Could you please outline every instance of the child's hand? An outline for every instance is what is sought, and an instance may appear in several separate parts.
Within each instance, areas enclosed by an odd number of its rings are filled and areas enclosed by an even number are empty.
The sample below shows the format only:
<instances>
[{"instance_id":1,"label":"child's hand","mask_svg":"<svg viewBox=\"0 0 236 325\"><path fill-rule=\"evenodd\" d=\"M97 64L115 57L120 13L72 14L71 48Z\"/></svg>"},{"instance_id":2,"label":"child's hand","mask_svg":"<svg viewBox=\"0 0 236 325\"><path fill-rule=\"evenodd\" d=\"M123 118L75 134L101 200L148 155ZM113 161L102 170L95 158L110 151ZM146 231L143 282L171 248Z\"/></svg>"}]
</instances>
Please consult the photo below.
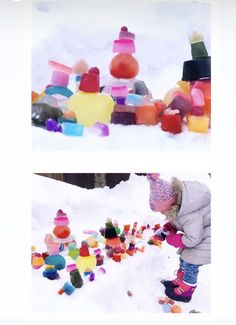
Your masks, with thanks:
<instances>
[{"instance_id":1,"label":"child's hand","mask_svg":"<svg viewBox=\"0 0 236 325\"><path fill-rule=\"evenodd\" d=\"M158 229L154 234L159 240L164 241L166 238L166 236L170 235L170 231L166 230L164 230L164 227L162 227Z\"/></svg>"},{"instance_id":2,"label":"child's hand","mask_svg":"<svg viewBox=\"0 0 236 325\"><path fill-rule=\"evenodd\" d=\"M169 232L174 234L178 231L177 230L171 223L172 222L168 222L164 224L163 229L164 232Z\"/></svg>"},{"instance_id":3,"label":"child's hand","mask_svg":"<svg viewBox=\"0 0 236 325\"><path fill-rule=\"evenodd\" d=\"M166 237L166 240L168 244L177 248L183 248L187 247L183 244L182 239L183 234L172 234L174 233L170 234L170 235Z\"/></svg>"}]
</instances>

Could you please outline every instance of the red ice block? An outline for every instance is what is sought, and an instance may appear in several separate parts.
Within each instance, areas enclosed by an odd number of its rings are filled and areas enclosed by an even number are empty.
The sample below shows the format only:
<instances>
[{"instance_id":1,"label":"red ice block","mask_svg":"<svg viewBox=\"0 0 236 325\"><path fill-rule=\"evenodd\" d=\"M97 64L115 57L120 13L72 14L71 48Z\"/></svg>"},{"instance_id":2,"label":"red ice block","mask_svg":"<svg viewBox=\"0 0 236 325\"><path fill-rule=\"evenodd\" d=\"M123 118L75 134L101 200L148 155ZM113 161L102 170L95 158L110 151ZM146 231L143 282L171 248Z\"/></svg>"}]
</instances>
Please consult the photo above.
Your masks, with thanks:
<instances>
[{"instance_id":1,"label":"red ice block","mask_svg":"<svg viewBox=\"0 0 236 325\"><path fill-rule=\"evenodd\" d=\"M71 232L69 227L67 226L56 226L53 231L53 234L58 238L62 239L67 238L70 234Z\"/></svg>"},{"instance_id":2,"label":"red ice block","mask_svg":"<svg viewBox=\"0 0 236 325\"><path fill-rule=\"evenodd\" d=\"M121 262L121 254L117 254L113 253L112 259L116 262Z\"/></svg>"},{"instance_id":3,"label":"red ice block","mask_svg":"<svg viewBox=\"0 0 236 325\"><path fill-rule=\"evenodd\" d=\"M164 101L160 100L156 100L154 103L156 107L158 116L161 117L161 116L166 108L167 108L167 106Z\"/></svg>"},{"instance_id":4,"label":"red ice block","mask_svg":"<svg viewBox=\"0 0 236 325\"><path fill-rule=\"evenodd\" d=\"M135 78L139 71L139 66L138 62L131 54L127 53L118 53L112 60L110 64L110 73L114 78L118 78L129 79Z\"/></svg>"},{"instance_id":5,"label":"red ice block","mask_svg":"<svg viewBox=\"0 0 236 325\"><path fill-rule=\"evenodd\" d=\"M161 121L162 122L161 125L162 130L165 131L175 134L181 133L182 131L182 121L180 113L176 109L176 113L173 109L171 115L168 110L165 110L162 116Z\"/></svg>"}]
</instances>

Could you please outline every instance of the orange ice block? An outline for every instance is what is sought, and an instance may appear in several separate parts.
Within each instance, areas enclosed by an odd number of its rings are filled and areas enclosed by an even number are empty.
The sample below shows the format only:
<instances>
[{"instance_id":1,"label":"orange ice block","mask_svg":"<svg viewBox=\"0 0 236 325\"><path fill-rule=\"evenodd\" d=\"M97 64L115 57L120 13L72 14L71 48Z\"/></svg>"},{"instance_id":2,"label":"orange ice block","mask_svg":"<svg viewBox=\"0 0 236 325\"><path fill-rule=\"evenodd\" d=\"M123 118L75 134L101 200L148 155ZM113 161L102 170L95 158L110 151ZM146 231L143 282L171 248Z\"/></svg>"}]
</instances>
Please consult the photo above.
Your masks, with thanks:
<instances>
[{"instance_id":1,"label":"orange ice block","mask_svg":"<svg viewBox=\"0 0 236 325\"><path fill-rule=\"evenodd\" d=\"M155 105L156 104L150 104L146 105L138 106L136 108L136 124L153 125L154 125L158 124L160 120L158 116L157 109Z\"/></svg>"}]
</instances>

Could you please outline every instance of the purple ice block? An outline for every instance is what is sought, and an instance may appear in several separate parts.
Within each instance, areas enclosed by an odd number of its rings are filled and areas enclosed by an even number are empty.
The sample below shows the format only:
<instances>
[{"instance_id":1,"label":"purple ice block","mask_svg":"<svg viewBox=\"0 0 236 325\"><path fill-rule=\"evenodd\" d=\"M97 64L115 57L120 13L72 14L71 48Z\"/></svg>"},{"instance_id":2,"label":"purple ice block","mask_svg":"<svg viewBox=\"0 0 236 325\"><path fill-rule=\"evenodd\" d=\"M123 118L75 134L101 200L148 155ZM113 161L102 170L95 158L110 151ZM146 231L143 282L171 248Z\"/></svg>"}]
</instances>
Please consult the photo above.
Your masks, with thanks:
<instances>
[{"instance_id":1,"label":"purple ice block","mask_svg":"<svg viewBox=\"0 0 236 325\"><path fill-rule=\"evenodd\" d=\"M58 132L62 132L62 128L61 125L56 122L56 120L50 118L48 119L47 119L45 123L46 127L47 130L50 131Z\"/></svg>"},{"instance_id":2,"label":"purple ice block","mask_svg":"<svg viewBox=\"0 0 236 325\"><path fill-rule=\"evenodd\" d=\"M169 107L173 110L179 110L180 114L181 114L181 118L183 119L187 113L191 111L192 107L192 105L190 99L184 97L179 95L176 95L171 102L168 107Z\"/></svg>"},{"instance_id":3,"label":"purple ice block","mask_svg":"<svg viewBox=\"0 0 236 325\"><path fill-rule=\"evenodd\" d=\"M107 136L109 136L109 129L108 125L105 124L100 122L96 122L91 128L92 133L94 133L102 137Z\"/></svg>"},{"instance_id":4,"label":"purple ice block","mask_svg":"<svg viewBox=\"0 0 236 325\"><path fill-rule=\"evenodd\" d=\"M118 112L114 111L111 115L111 123L115 124L128 125L132 125L136 124L136 114L131 112Z\"/></svg>"}]
</instances>

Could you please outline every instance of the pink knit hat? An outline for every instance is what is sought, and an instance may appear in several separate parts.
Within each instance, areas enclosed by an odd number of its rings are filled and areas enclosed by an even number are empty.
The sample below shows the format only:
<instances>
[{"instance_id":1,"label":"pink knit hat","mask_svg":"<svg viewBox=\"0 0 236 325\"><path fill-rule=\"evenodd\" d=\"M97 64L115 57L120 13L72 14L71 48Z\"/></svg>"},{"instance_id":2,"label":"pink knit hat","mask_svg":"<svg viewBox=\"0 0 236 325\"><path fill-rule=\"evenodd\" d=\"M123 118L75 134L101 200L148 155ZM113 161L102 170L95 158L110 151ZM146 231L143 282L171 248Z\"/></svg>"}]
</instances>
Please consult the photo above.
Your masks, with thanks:
<instances>
[{"instance_id":1,"label":"pink knit hat","mask_svg":"<svg viewBox=\"0 0 236 325\"><path fill-rule=\"evenodd\" d=\"M160 178L160 174L156 173L157 174L148 174L147 177L150 183L150 192L149 201L150 207L153 211L157 212L161 212L168 211L171 207L172 204L176 202L176 194L174 190L174 187L168 181L161 179Z\"/></svg>"}]
</instances>

